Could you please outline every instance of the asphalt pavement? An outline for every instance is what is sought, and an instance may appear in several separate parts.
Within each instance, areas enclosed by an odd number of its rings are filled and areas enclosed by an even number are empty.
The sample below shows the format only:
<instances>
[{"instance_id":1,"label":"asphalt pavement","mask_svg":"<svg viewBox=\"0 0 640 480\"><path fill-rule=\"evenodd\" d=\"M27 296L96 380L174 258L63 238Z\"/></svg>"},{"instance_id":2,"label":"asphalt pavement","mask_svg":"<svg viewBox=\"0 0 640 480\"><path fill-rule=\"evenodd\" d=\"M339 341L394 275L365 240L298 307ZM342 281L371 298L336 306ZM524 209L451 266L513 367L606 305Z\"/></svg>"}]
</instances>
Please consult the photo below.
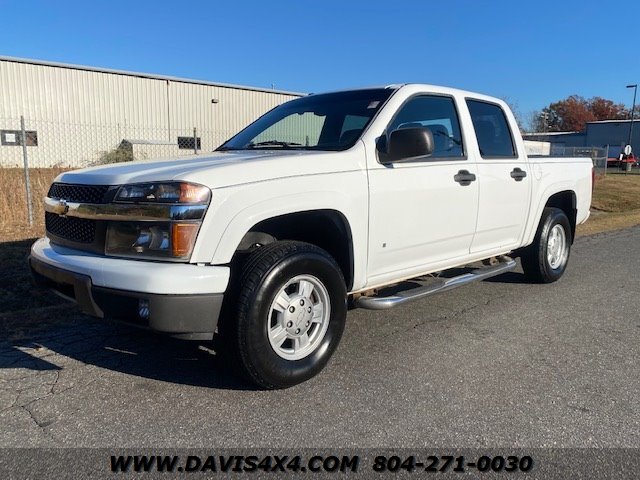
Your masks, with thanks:
<instances>
[{"instance_id":1,"label":"asphalt pavement","mask_svg":"<svg viewBox=\"0 0 640 480\"><path fill-rule=\"evenodd\" d=\"M258 392L232 375L228 366L210 350L77 314L68 322L0 343L0 447L268 447L494 447L640 447L640 228L577 239L566 274L557 284L528 285L518 271L386 311L353 310L349 313L344 337L331 363L318 377L288 390Z\"/></svg>"}]
</instances>

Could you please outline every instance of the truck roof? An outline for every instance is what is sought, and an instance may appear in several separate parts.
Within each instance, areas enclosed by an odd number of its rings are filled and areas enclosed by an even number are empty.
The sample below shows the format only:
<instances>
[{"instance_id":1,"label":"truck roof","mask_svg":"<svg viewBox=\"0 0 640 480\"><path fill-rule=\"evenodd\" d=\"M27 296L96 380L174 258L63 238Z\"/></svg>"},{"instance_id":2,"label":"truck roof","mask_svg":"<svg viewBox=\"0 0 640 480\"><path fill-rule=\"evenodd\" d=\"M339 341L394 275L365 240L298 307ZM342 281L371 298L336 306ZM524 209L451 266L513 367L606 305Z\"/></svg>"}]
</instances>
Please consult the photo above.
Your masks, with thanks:
<instances>
[{"instance_id":1,"label":"truck roof","mask_svg":"<svg viewBox=\"0 0 640 480\"><path fill-rule=\"evenodd\" d=\"M342 89L338 89L324 92L311 93L308 95L315 95L327 93L332 93L378 89L389 89L398 90L406 88L416 87L436 93L451 95L469 96L475 98L482 99L496 103L504 104L505 102L501 99L484 94L451 87L422 83L396 83L398 84L380 85L376 85L364 87Z\"/></svg>"}]
</instances>

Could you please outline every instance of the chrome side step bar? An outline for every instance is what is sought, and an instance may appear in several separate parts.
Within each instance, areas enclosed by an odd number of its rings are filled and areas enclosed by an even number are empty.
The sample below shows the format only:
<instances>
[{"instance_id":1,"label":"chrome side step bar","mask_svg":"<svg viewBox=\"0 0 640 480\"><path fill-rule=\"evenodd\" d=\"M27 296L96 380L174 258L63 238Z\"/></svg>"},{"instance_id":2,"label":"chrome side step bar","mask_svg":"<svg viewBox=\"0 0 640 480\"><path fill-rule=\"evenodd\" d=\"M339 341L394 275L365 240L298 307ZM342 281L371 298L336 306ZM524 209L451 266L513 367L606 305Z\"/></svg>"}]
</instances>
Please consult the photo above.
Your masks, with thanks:
<instances>
[{"instance_id":1,"label":"chrome side step bar","mask_svg":"<svg viewBox=\"0 0 640 480\"><path fill-rule=\"evenodd\" d=\"M431 295L449 290L474 282L479 281L505 273L514 270L517 264L515 260L507 258L496 265L476 269L471 272L447 279L438 279L437 283L405 290L393 295L384 297L366 296L359 297L355 301L356 306L367 309L376 310L382 310L387 309L401 305L410 301L420 299Z\"/></svg>"}]
</instances>

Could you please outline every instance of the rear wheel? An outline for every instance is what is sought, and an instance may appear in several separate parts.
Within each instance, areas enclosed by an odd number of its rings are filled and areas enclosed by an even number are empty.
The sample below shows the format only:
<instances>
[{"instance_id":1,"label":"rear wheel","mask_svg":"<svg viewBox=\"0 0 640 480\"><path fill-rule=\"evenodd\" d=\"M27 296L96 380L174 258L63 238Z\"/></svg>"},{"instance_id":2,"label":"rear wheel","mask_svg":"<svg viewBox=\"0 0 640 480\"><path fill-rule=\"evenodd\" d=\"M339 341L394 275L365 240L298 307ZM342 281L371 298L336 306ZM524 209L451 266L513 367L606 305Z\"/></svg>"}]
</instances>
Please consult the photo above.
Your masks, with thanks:
<instances>
[{"instance_id":1,"label":"rear wheel","mask_svg":"<svg viewBox=\"0 0 640 480\"><path fill-rule=\"evenodd\" d=\"M533 243L525 249L521 257L522 266L525 274L530 280L541 283L551 283L556 281L563 275L569 259L571 242L572 241L570 224L565 212L557 208L549 207L544 209L542 217Z\"/></svg>"},{"instance_id":2,"label":"rear wheel","mask_svg":"<svg viewBox=\"0 0 640 480\"><path fill-rule=\"evenodd\" d=\"M337 264L327 252L313 245L300 242L280 241L259 248L247 259L240 278L236 316L233 328L233 340L241 371L254 383L263 388L285 388L307 380L322 370L337 347L343 332L346 316L346 286L341 272Z\"/></svg>"}]
</instances>

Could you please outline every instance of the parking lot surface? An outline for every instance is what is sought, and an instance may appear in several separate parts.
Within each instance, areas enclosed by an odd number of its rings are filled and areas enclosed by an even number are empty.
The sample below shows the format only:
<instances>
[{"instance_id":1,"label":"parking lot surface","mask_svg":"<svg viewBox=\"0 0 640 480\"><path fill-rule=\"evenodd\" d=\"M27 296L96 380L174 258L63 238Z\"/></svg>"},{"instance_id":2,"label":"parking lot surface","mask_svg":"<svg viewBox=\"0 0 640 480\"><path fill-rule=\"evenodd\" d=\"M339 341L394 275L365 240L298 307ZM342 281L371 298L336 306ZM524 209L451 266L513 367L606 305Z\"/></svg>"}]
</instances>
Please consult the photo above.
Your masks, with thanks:
<instances>
[{"instance_id":1,"label":"parking lot surface","mask_svg":"<svg viewBox=\"0 0 640 480\"><path fill-rule=\"evenodd\" d=\"M67 317L49 327L6 334L0 346L0 447L58 446L109 447L389 447L640 447L640 416L640 228L577 239L566 275L555 285L529 285L518 271L388 311L351 310L343 340L328 368L317 377L294 388L278 391L257 391L231 375L229 366L209 349L84 316L65 306L24 313L25 321L46 322L57 315Z\"/></svg>"}]
</instances>

